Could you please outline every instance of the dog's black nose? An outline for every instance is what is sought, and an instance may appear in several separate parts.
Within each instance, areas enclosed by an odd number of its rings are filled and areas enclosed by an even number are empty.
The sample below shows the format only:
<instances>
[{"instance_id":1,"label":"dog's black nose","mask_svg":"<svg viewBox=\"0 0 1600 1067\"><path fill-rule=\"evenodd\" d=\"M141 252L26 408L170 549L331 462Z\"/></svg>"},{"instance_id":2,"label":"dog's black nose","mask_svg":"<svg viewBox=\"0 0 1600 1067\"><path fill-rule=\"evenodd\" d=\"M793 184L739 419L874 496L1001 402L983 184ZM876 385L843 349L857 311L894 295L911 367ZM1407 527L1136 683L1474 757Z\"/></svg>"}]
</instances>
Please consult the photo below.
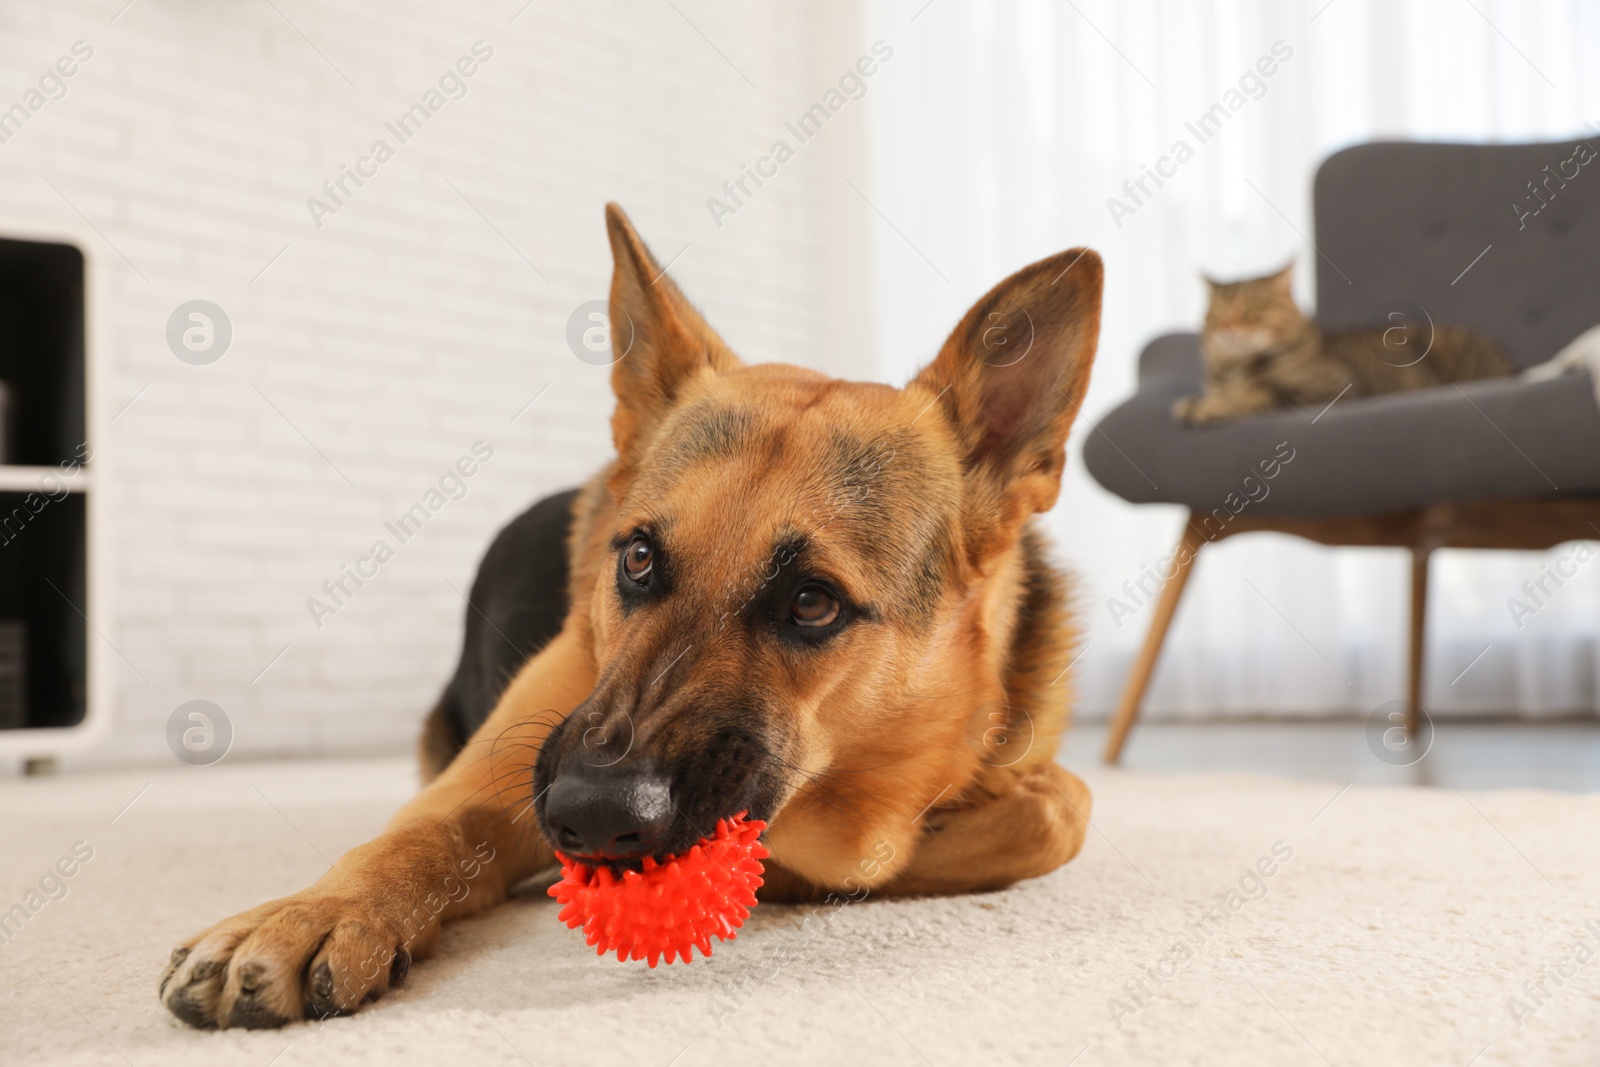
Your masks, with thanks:
<instances>
[{"instance_id":1,"label":"dog's black nose","mask_svg":"<svg viewBox=\"0 0 1600 1067\"><path fill-rule=\"evenodd\" d=\"M668 779L645 771L595 768L580 762L561 771L550 788L545 805L545 820L552 840L563 851L573 856L619 858L652 855L655 843L672 822L673 808Z\"/></svg>"}]
</instances>

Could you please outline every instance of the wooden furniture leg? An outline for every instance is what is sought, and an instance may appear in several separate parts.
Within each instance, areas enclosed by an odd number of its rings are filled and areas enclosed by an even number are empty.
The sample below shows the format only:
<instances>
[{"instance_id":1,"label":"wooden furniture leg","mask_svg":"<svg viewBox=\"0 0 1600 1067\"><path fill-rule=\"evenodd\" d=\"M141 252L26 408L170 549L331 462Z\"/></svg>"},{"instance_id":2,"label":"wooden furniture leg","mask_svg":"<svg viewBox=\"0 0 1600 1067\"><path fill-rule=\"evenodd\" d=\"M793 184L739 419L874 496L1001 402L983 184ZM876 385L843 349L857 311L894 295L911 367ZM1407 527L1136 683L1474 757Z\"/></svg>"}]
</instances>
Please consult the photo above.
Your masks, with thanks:
<instances>
[{"instance_id":1,"label":"wooden furniture leg","mask_svg":"<svg viewBox=\"0 0 1600 1067\"><path fill-rule=\"evenodd\" d=\"M1194 558L1204 543L1244 533L1271 532L1295 535L1323 545L1403 548L1412 552L1412 568L1407 730L1408 738L1419 733L1423 684L1428 569L1431 552L1438 548L1522 550L1543 550L1568 541L1591 540L1600 528L1600 496L1586 495L1456 501L1417 509L1369 515L1308 517L1244 514L1231 518L1208 535L1197 522L1210 518L1191 513L1177 559L1178 566L1162 593L1146 641L1137 659L1112 722L1103 759L1110 765L1117 762L1133 725Z\"/></svg>"},{"instance_id":2,"label":"wooden furniture leg","mask_svg":"<svg viewBox=\"0 0 1600 1067\"><path fill-rule=\"evenodd\" d=\"M1174 572L1163 588L1144 643L1136 660L1114 716L1103 757L1105 764L1115 764L1119 761L1127 736L1138 716L1142 700L1151 678L1168 629L1178 605L1195 559L1206 538L1192 513L1187 522L1174 559Z\"/></svg>"},{"instance_id":3,"label":"wooden furniture leg","mask_svg":"<svg viewBox=\"0 0 1600 1067\"><path fill-rule=\"evenodd\" d=\"M1431 547L1413 547L1412 560L1409 647L1409 669L1407 689L1406 730L1408 739L1416 739L1418 735L1420 700L1422 694L1428 573Z\"/></svg>"}]
</instances>

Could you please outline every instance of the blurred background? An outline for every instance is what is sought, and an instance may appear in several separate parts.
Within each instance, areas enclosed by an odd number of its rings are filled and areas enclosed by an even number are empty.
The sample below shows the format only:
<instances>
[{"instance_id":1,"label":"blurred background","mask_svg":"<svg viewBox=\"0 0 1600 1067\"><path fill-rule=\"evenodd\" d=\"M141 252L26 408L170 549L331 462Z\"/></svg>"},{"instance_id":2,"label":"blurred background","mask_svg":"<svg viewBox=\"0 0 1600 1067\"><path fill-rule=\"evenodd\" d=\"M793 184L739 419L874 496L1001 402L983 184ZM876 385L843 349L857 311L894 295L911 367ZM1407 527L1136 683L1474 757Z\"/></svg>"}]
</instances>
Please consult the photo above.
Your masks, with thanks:
<instances>
[{"instance_id":1,"label":"blurred background","mask_svg":"<svg viewBox=\"0 0 1600 1067\"><path fill-rule=\"evenodd\" d=\"M1543 141L1593 134L1600 106L1600 9L1571 0L1313 0L1303 3L845 1L822 4L484 2L335 5L305 0L0 2L0 268L11 281L0 300L16 442L3 502L28 513L0 532L5 595L37 619L27 664L62 680L48 708L0 733L0 752L85 765L169 761L175 711L195 699L222 709L234 757L406 750L458 656L467 589L492 532L539 496L580 483L610 456L608 367L583 359L589 302L606 296L610 267L601 207L618 200L690 297L746 360L794 362L846 377L902 382L929 358L967 305L1010 270L1071 245L1093 245L1107 260L1100 356L1049 531L1079 580L1078 718L1102 721L1115 703L1148 619L1115 619L1106 601L1173 547L1185 509L1125 504L1086 476L1079 451L1098 418L1134 391L1137 351L1156 333L1198 327L1206 296L1198 275L1259 275L1294 260L1299 302L1312 309L1311 175L1331 151L1367 140ZM1207 548L1173 627L1147 703L1147 719L1362 718L1403 692L1408 558L1394 549L1332 549L1265 533ZM1600 705L1600 567L1584 569L1520 628L1506 604L1549 556L1445 551L1434 559L1426 706L1437 717L1590 718ZM1111 203L1230 89L1246 97L1227 123L1131 212ZM62 322L60 367L38 384L39 316ZM76 357L62 300L82 300ZM84 285L73 297L71 256L82 252ZM1267 55L1275 73L1240 82ZM45 729L87 715L80 731Z\"/></svg>"}]
</instances>

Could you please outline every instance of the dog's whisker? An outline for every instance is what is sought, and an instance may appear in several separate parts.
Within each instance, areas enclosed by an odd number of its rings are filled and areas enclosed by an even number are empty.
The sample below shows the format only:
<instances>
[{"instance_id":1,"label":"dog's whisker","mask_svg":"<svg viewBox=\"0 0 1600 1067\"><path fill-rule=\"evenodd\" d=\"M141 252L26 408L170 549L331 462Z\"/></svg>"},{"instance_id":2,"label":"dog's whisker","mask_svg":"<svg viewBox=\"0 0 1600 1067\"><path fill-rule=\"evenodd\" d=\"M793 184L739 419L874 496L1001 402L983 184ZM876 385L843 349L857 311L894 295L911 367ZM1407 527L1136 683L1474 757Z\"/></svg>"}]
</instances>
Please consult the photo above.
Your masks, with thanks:
<instances>
[{"instance_id":1,"label":"dog's whisker","mask_svg":"<svg viewBox=\"0 0 1600 1067\"><path fill-rule=\"evenodd\" d=\"M467 793L450 811L449 815L453 815L479 798L486 792L492 789L498 790L498 785L502 778L518 773L524 773L531 786L532 766L531 762L524 767L513 767L501 772L492 771L488 781Z\"/></svg>"}]
</instances>

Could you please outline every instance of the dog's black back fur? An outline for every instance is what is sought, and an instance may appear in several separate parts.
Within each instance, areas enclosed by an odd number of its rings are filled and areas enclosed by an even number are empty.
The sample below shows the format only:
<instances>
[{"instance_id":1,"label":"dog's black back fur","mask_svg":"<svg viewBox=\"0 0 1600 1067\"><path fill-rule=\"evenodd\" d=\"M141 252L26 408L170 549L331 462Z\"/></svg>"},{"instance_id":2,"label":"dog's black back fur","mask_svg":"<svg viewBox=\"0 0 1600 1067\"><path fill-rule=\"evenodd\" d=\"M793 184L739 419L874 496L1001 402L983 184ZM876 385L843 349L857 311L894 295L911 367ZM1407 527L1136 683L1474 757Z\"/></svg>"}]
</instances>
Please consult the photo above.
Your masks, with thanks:
<instances>
[{"instance_id":1,"label":"dog's black back fur","mask_svg":"<svg viewBox=\"0 0 1600 1067\"><path fill-rule=\"evenodd\" d=\"M568 539L577 489L543 498L499 531L481 561L466 610L463 651L455 673L426 722L422 743L424 774L430 778L446 767L490 713L508 683L525 662L559 633L568 611Z\"/></svg>"}]
</instances>

